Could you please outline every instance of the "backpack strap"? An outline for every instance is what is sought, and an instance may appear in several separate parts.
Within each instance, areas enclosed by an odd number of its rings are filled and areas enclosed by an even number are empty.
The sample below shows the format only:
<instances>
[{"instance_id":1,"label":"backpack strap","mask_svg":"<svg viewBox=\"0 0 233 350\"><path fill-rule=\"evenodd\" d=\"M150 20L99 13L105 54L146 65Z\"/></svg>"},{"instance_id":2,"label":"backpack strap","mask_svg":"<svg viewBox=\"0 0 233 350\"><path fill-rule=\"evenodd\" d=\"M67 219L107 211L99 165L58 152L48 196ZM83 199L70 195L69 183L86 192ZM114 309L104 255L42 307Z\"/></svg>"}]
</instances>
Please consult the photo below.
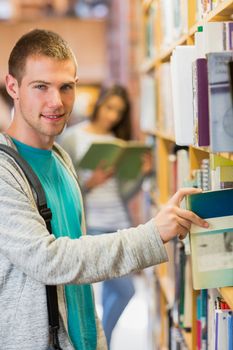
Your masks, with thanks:
<instances>
[{"instance_id":1,"label":"backpack strap","mask_svg":"<svg viewBox=\"0 0 233 350\"><path fill-rule=\"evenodd\" d=\"M46 224L48 230L52 235L52 227L51 225L52 213L49 207L48 209L45 193L40 181L38 177L35 173L31 167L19 153L9 146L0 143L0 151L3 151L13 158L18 165L24 173L30 185L34 190L36 194L37 198L36 198L38 210L40 214L43 218ZM50 341L52 347L58 350L62 350L59 344L58 334L59 324L59 316L58 305L57 290L56 286L50 286L46 285L47 304L48 312L49 325Z\"/></svg>"}]
</instances>

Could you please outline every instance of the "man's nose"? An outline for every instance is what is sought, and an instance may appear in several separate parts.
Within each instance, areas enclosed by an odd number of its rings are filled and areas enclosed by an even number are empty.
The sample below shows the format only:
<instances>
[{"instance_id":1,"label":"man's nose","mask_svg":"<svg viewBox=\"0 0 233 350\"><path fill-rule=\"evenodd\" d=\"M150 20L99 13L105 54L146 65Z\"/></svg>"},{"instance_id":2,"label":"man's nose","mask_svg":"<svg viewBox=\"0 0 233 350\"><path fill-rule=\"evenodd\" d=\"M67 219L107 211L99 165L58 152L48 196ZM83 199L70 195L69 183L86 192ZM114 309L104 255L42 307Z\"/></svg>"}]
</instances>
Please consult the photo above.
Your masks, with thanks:
<instances>
[{"instance_id":1,"label":"man's nose","mask_svg":"<svg viewBox=\"0 0 233 350\"><path fill-rule=\"evenodd\" d=\"M56 90L51 90L49 95L48 98L48 105L49 107L58 108L62 106L63 106L63 104L60 91Z\"/></svg>"}]
</instances>

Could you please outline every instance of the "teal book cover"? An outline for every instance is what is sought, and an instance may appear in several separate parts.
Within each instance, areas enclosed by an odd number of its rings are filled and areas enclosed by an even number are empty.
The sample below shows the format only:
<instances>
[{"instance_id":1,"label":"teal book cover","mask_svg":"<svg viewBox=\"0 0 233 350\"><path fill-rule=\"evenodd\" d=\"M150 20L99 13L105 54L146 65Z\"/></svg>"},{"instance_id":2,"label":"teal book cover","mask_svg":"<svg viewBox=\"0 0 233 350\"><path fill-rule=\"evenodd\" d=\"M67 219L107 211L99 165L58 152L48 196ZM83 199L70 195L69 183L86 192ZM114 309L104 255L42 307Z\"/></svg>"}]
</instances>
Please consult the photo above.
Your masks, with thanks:
<instances>
[{"instance_id":1,"label":"teal book cover","mask_svg":"<svg viewBox=\"0 0 233 350\"><path fill-rule=\"evenodd\" d=\"M186 208L193 211L199 216L205 219L209 223L209 227L206 229L193 224L191 225L190 234L190 238L192 265L193 285L194 289L217 288L227 286L233 286L233 188L221 190L204 192L187 196L186 201Z\"/></svg>"}]
</instances>

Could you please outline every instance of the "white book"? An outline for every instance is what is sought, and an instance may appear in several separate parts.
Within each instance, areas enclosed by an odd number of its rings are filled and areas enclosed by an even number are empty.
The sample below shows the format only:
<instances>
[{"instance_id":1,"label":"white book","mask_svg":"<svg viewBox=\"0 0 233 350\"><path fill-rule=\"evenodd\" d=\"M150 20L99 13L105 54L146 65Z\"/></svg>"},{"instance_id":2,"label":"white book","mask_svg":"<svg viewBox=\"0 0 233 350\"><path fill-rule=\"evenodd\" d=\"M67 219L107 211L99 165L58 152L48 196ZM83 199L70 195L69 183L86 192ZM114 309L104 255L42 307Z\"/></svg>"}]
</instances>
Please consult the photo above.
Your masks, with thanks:
<instances>
[{"instance_id":1,"label":"white book","mask_svg":"<svg viewBox=\"0 0 233 350\"><path fill-rule=\"evenodd\" d=\"M216 310L215 311L215 350L228 350L227 340L228 336L228 328L227 324L228 314L229 310L224 310L218 309Z\"/></svg>"},{"instance_id":2,"label":"white book","mask_svg":"<svg viewBox=\"0 0 233 350\"><path fill-rule=\"evenodd\" d=\"M197 59L198 58L206 58L205 53L204 40L204 36L203 31L196 31L194 35L194 44L196 48Z\"/></svg>"},{"instance_id":3,"label":"white book","mask_svg":"<svg viewBox=\"0 0 233 350\"><path fill-rule=\"evenodd\" d=\"M204 24L203 29L204 49L205 53L215 52L224 51L223 44L224 41L223 38L224 29L223 22L208 22Z\"/></svg>"},{"instance_id":4,"label":"white book","mask_svg":"<svg viewBox=\"0 0 233 350\"><path fill-rule=\"evenodd\" d=\"M212 52L220 52L225 50L229 48L231 43L231 38L228 37L231 33L231 22L208 22L203 24L202 30L198 31L194 34L194 41L197 51L197 58L205 58L205 55Z\"/></svg>"},{"instance_id":5,"label":"white book","mask_svg":"<svg viewBox=\"0 0 233 350\"><path fill-rule=\"evenodd\" d=\"M196 58L196 50L195 46L177 46L174 50L171 59L172 92L173 98L174 119L175 137L176 143L179 145L193 145L193 102L192 79L192 63Z\"/></svg>"},{"instance_id":6,"label":"white book","mask_svg":"<svg viewBox=\"0 0 233 350\"><path fill-rule=\"evenodd\" d=\"M181 150L178 150L176 156L177 154L177 189L184 187L190 177L190 168L189 157L189 153L188 151L184 149L179 149Z\"/></svg>"},{"instance_id":7,"label":"white book","mask_svg":"<svg viewBox=\"0 0 233 350\"><path fill-rule=\"evenodd\" d=\"M159 92L161 104L160 105L160 114L162 117L160 121L161 124L159 126L164 132L170 135L174 135L174 121L173 112L172 97L171 76L171 71L170 62L166 62L166 63L161 64L159 68L158 67L159 83Z\"/></svg>"},{"instance_id":8,"label":"white book","mask_svg":"<svg viewBox=\"0 0 233 350\"><path fill-rule=\"evenodd\" d=\"M215 302L216 298L220 296L218 290L213 288L214 289L208 289L208 303L207 322L207 338L208 340L207 349L212 350L214 350L214 344L215 336L214 338L215 332Z\"/></svg>"},{"instance_id":9,"label":"white book","mask_svg":"<svg viewBox=\"0 0 233 350\"><path fill-rule=\"evenodd\" d=\"M162 43L163 49L165 49L172 44L173 40L175 39L174 36L174 19L173 14L174 8L173 10L174 3L173 5L173 0L163 0L161 3L161 12L162 22L161 20L162 26L162 37L163 35Z\"/></svg>"},{"instance_id":10,"label":"white book","mask_svg":"<svg viewBox=\"0 0 233 350\"><path fill-rule=\"evenodd\" d=\"M148 75L144 75L141 79L140 84L140 129L145 132L150 132L155 130L156 128L156 117L157 119L156 112L156 85L155 78L152 76Z\"/></svg>"}]
</instances>

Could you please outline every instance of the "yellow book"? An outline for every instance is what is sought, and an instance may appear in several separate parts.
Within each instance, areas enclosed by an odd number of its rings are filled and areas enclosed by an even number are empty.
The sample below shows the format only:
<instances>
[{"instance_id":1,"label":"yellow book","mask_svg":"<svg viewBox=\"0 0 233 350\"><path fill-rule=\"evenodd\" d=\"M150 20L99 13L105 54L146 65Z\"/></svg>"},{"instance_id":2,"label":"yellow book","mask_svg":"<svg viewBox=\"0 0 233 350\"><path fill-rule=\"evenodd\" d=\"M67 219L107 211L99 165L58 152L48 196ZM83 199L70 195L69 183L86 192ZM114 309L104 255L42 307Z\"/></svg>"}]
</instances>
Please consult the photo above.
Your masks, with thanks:
<instances>
[{"instance_id":1,"label":"yellow book","mask_svg":"<svg viewBox=\"0 0 233 350\"><path fill-rule=\"evenodd\" d=\"M107 169L111 167L115 168L116 174L121 180L131 180L136 178L140 175L143 155L147 152L151 150L151 147L139 141L124 141L120 139L109 140L111 141L98 142L93 142L81 160L75 165L79 168L94 170L100 165Z\"/></svg>"}]
</instances>

